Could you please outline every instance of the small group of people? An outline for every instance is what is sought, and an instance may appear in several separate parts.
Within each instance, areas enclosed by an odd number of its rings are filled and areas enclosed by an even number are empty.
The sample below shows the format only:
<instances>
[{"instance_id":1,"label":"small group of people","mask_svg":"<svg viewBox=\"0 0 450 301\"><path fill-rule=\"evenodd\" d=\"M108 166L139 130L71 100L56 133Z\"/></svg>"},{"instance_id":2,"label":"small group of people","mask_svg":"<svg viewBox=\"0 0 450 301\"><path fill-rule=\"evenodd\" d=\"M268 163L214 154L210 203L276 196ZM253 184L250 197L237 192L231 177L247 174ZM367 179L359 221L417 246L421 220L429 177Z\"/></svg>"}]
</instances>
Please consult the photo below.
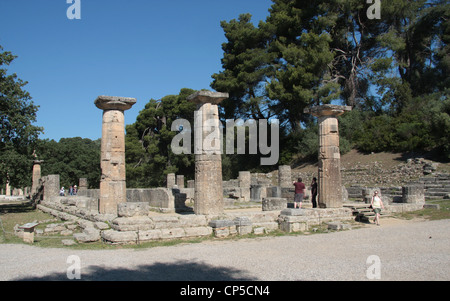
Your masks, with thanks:
<instances>
[{"instance_id":1,"label":"small group of people","mask_svg":"<svg viewBox=\"0 0 450 301\"><path fill-rule=\"evenodd\" d=\"M302 182L302 178L298 178L298 181L294 181L293 184L295 186L294 207L295 208L301 208L302 206L303 199L305 195L305 193L306 185ZM318 190L317 178L314 177L311 184L310 189L311 189L312 201L313 208L317 208L317 201L316 201Z\"/></svg>"},{"instance_id":2,"label":"small group of people","mask_svg":"<svg viewBox=\"0 0 450 301\"><path fill-rule=\"evenodd\" d=\"M375 214L374 223L380 226L380 220L381 210L385 208L380 196L379 192L375 189L371 202L370 208L372 208ZM298 180L293 182L293 184L295 187L294 208L301 208L303 200L305 193L306 185L302 182L302 178L298 178ZM318 187L317 178L314 177L312 181L310 186L312 199L311 198L313 208L317 208L317 202L316 200L318 192Z\"/></svg>"},{"instance_id":3,"label":"small group of people","mask_svg":"<svg viewBox=\"0 0 450 301\"><path fill-rule=\"evenodd\" d=\"M75 186L70 186L69 189L69 195L74 196L72 195L77 195L78 190L77 185L73 185ZM59 195L61 196L65 196L65 189L63 186L60 190Z\"/></svg>"}]
</instances>

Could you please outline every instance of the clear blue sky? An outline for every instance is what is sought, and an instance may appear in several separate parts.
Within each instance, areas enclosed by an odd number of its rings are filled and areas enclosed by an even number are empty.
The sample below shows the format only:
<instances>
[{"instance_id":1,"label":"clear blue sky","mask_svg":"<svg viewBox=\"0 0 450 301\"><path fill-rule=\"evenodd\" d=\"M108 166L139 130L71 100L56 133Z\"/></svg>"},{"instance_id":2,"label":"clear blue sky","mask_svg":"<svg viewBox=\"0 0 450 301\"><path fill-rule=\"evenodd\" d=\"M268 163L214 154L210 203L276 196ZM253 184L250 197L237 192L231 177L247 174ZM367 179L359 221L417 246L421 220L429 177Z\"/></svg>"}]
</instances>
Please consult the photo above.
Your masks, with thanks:
<instances>
[{"instance_id":1,"label":"clear blue sky","mask_svg":"<svg viewBox=\"0 0 450 301\"><path fill-rule=\"evenodd\" d=\"M242 13L251 13L256 24L261 20L265 20L272 2L268 0L88 0L81 0L81 20L68 20L66 13L71 4L67 4L65 0L0 0L0 46L19 57L8 67L8 74L17 73L18 77L30 83L25 88L32 96L34 104L39 106L36 125L44 127L45 132L40 138L59 140L60 138L77 137L96 139L101 138L101 126L102 112L94 106L94 101L98 95L120 96L137 98L137 104L125 114L125 124L132 124L149 99L160 99L166 95L177 94L181 88L210 89L211 75L221 71L222 43L227 42L219 21L235 19Z\"/></svg>"}]
</instances>

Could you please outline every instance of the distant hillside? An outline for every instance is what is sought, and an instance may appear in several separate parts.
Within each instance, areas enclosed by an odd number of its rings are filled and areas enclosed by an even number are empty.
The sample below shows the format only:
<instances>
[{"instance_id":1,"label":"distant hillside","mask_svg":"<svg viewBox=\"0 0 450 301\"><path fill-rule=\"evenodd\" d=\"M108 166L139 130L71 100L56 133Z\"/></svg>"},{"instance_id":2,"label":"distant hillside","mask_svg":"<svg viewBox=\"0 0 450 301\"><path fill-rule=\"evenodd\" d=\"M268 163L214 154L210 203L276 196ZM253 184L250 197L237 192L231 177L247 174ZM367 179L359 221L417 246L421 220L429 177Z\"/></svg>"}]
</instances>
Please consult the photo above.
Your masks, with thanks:
<instances>
[{"instance_id":1,"label":"distant hillside","mask_svg":"<svg viewBox=\"0 0 450 301\"><path fill-rule=\"evenodd\" d=\"M341 157L342 180L344 185L348 186L360 184L367 185L398 186L416 180L425 175L430 175L434 173L450 173L450 163L437 162L432 159L434 154L396 153L389 153L383 152L379 153L365 154L361 153L356 150L353 150ZM309 181L313 176L317 176L317 163L308 162L293 167L293 174L305 177Z\"/></svg>"}]
</instances>

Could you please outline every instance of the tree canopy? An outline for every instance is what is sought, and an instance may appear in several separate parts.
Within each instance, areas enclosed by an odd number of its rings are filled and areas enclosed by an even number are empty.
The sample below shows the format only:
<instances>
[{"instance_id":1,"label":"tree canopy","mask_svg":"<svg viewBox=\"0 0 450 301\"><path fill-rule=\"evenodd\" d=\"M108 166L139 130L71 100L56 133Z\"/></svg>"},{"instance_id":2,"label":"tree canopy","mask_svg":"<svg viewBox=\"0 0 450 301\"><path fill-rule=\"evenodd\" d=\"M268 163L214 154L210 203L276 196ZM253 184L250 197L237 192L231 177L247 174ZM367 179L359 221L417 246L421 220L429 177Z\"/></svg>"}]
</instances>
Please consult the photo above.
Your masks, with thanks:
<instances>
[{"instance_id":1,"label":"tree canopy","mask_svg":"<svg viewBox=\"0 0 450 301\"><path fill-rule=\"evenodd\" d=\"M288 158L297 150L307 156L318 151L304 142L314 140L314 119L302 111L309 106L330 103L342 103L353 107L353 112L340 117L343 123L342 137L344 149L355 147L363 151L406 151L439 149L450 159L448 135L449 114L448 107L450 53L449 49L450 3L440 0L428 1L424 0L412 1L399 0L383 1L380 6L380 19L369 19L367 14L370 4L357 0L316 0L310 1L288 0L274 0L268 18L256 26L252 23L250 14L243 14L237 19L221 23L227 42L223 44L222 71L212 75L213 80L211 87L221 92L230 92L230 98L224 105L224 116L259 118L279 118L288 138L284 141L292 153L284 157Z\"/></svg>"},{"instance_id":2,"label":"tree canopy","mask_svg":"<svg viewBox=\"0 0 450 301\"><path fill-rule=\"evenodd\" d=\"M85 138L76 137L74 138L64 138L57 142L53 140L39 140L36 149L36 153L39 159L45 161L41 166L41 175L47 175L56 174L60 175L60 185L66 187L78 185L80 178L88 178L88 183L90 188L99 188L101 174L100 157L101 139L93 141Z\"/></svg>"},{"instance_id":3,"label":"tree canopy","mask_svg":"<svg viewBox=\"0 0 450 301\"><path fill-rule=\"evenodd\" d=\"M22 81L15 73L8 76L6 67L10 65L13 60L17 58L10 52L4 51L0 45L0 184L4 185L8 180L12 187L23 187L28 185L32 182L29 176L31 170L33 147L43 129L32 124L36 121L36 116L38 109L34 104L29 93L23 89L27 82Z\"/></svg>"}]
</instances>

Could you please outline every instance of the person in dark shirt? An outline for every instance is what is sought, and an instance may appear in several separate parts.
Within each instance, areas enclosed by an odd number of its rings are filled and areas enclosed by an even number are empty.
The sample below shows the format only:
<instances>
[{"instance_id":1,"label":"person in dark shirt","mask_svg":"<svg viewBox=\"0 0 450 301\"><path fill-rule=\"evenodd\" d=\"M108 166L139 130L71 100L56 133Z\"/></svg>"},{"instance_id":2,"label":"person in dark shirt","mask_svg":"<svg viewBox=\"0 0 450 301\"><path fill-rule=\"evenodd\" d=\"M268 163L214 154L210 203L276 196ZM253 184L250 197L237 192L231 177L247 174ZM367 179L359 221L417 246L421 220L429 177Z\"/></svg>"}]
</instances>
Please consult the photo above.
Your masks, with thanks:
<instances>
[{"instance_id":1,"label":"person in dark shirt","mask_svg":"<svg viewBox=\"0 0 450 301\"><path fill-rule=\"evenodd\" d=\"M317 208L317 204L316 199L318 193L318 189L317 178L314 177L311 184L311 188L312 202L313 208Z\"/></svg>"},{"instance_id":2,"label":"person in dark shirt","mask_svg":"<svg viewBox=\"0 0 450 301\"><path fill-rule=\"evenodd\" d=\"M305 187L306 188L304 183L302 183L302 178L298 178L298 180L296 183L294 180L293 184L295 187L294 205L294 209L298 207L299 208L301 208L304 195L305 191Z\"/></svg>"}]
</instances>

